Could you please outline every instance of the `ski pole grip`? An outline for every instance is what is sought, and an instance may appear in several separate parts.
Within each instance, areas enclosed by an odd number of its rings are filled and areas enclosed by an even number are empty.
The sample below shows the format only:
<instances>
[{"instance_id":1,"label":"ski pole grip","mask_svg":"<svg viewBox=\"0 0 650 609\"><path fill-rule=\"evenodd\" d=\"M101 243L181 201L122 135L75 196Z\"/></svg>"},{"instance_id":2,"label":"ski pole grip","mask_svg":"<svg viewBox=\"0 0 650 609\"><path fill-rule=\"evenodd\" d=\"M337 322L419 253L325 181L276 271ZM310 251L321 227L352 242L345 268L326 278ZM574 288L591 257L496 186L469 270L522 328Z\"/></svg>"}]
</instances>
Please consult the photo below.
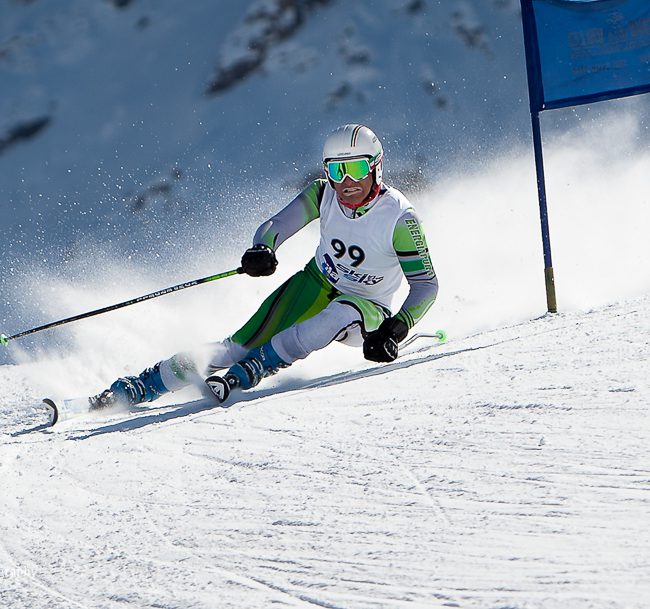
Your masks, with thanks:
<instances>
[{"instance_id":1,"label":"ski pole grip","mask_svg":"<svg viewBox=\"0 0 650 609\"><path fill-rule=\"evenodd\" d=\"M9 345L8 344L8 337L4 334L0 334L0 345L5 346Z\"/></svg>"}]
</instances>

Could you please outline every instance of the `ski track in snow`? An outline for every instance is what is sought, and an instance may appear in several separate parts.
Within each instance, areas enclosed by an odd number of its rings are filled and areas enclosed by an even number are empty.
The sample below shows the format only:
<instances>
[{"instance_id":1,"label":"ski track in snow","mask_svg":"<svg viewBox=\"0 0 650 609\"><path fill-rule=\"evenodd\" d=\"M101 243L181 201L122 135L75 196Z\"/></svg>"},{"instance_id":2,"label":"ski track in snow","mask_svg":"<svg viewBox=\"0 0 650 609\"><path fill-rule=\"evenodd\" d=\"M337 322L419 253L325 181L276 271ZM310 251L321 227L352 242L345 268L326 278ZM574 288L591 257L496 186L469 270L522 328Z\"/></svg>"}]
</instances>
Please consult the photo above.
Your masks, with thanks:
<instances>
[{"instance_id":1,"label":"ski track in snow","mask_svg":"<svg viewBox=\"0 0 650 609\"><path fill-rule=\"evenodd\" d=\"M440 607L538 609L646 608L650 603L650 499L648 341L650 296L583 313L560 314L453 340L442 346L420 345L394 364L282 385L275 394L255 390L228 409L214 408L202 400L159 407L70 420L51 430L40 429L44 417L26 379L31 364L0 367L0 383L9 389L0 406L4 422L0 447L0 605L14 609L112 608L309 607L377 609Z\"/></svg>"}]
</instances>

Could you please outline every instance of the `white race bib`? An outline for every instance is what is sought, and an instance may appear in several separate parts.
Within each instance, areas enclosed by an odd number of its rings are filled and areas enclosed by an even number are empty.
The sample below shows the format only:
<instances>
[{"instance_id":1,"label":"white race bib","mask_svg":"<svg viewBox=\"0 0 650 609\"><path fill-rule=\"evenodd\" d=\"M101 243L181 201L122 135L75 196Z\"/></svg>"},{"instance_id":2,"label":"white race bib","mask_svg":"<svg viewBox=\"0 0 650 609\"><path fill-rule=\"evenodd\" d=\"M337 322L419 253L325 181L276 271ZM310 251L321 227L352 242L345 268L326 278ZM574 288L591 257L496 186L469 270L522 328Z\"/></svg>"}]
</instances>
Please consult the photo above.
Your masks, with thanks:
<instances>
[{"instance_id":1,"label":"white race bib","mask_svg":"<svg viewBox=\"0 0 650 609\"><path fill-rule=\"evenodd\" d=\"M393 246L393 234L397 221L404 211L413 208L404 195L392 187L387 187L370 210L360 217L350 218L345 215L337 201L335 191L327 184L320 206L320 243L316 252L316 261L320 269L327 278L340 292L359 296L389 308L403 278L403 273Z\"/></svg>"}]
</instances>

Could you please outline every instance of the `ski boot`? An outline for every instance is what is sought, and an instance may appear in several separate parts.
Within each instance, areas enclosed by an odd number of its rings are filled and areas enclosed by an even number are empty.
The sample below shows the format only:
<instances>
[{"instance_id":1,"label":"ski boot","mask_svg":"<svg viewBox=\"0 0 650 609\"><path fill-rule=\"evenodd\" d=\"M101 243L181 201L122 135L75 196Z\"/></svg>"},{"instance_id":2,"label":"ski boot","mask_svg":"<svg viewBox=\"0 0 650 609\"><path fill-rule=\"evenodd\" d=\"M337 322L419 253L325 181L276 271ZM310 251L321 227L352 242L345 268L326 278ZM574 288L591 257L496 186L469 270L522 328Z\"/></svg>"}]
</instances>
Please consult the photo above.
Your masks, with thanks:
<instances>
[{"instance_id":1,"label":"ski boot","mask_svg":"<svg viewBox=\"0 0 650 609\"><path fill-rule=\"evenodd\" d=\"M227 400L232 390L236 388L246 390L256 386L263 378L275 374L279 369L288 367L290 364L282 360L273 348L270 342L251 350L244 358L232 366L223 377L215 375L209 377L204 381L221 404Z\"/></svg>"},{"instance_id":2,"label":"ski boot","mask_svg":"<svg viewBox=\"0 0 650 609\"><path fill-rule=\"evenodd\" d=\"M99 394L90 398L90 410L99 410L118 405L125 406L132 406L147 401L151 401L168 392L162 381L159 368L161 363L157 363L153 367L145 369L139 376L128 376L117 379L110 387Z\"/></svg>"}]
</instances>

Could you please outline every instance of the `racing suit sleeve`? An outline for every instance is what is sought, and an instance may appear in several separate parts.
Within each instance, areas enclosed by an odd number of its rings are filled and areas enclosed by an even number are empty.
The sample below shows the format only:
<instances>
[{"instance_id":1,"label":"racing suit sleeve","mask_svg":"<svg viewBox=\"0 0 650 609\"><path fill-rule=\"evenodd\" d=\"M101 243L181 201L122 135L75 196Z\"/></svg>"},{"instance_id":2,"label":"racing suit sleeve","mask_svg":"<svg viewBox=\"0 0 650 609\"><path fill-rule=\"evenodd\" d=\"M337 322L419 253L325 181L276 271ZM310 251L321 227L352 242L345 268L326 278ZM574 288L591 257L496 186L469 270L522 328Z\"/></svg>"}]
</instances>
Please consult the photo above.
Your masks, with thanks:
<instances>
[{"instance_id":1,"label":"racing suit sleeve","mask_svg":"<svg viewBox=\"0 0 650 609\"><path fill-rule=\"evenodd\" d=\"M409 293L400 310L395 316L403 322L410 329L422 318L433 304L438 294L438 280L432 264L426 240L421 223L413 209L409 209L400 218L395 227L393 235L393 243L400 265L409 285Z\"/></svg>"},{"instance_id":2,"label":"racing suit sleeve","mask_svg":"<svg viewBox=\"0 0 650 609\"><path fill-rule=\"evenodd\" d=\"M313 182L291 201L288 205L258 228L253 239L253 245L263 244L275 251L282 243L320 215L320 204L326 184L325 179L318 179Z\"/></svg>"}]
</instances>

